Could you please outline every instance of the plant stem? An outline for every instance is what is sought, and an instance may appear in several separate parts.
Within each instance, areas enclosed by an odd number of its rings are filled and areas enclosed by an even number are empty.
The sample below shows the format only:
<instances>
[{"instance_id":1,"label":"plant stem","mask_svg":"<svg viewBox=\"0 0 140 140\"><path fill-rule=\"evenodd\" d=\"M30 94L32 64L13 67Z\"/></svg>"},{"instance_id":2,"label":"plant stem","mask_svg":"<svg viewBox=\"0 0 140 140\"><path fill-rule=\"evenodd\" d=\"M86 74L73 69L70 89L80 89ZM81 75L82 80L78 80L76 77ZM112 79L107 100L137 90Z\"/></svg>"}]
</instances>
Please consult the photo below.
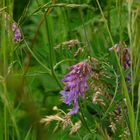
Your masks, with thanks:
<instances>
[{"instance_id":1,"label":"plant stem","mask_svg":"<svg viewBox=\"0 0 140 140\"><path fill-rule=\"evenodd\" d=\"M5 26L7 22L6 23L5 16L5 12L2 12L2 19L4 23L2 26L2 31L1 36L4 38L1 38L1 43L3 58L3 72L4 78L6 75L6 64L7 66L6 57L6 37L4 24ZM3 102L4 104L4 140L7 140L8 136L7 138L7 111L5 102ZM3 89L3 93L5 97L6 95L6 85L4 84ZM3 0L3 4L2 2L3 7L5 7L5 0Z\"/></svg>"},{"instance_id":2,"label":"plant stem","mask_svg":"<svg viewBox=\"0 0 140 140\"><path fill-rule=\"evenodd\" d=\"M85 126L89 132L89 133L93 134L92 133L89 127L88 126L88 125L85 119L82 107L81 102L79 102L80 109L82 118L82 121Z\"/></svg>"},{"instance_id":3,"label":"plant stem","mask_svg":"<svg viewBox=\"0 0 140 140\"><path fill-rule=\"evenodd\" d=\"M63 89L63 88L55 73L53 65L53 60L54 62L53 57L54 59L54 54L52 42L51 37L52 39L52 35L49 29L48 20L45 15L44 15L46 27L48 40L49 48L49 53L50 57L49 55L50 59L50 63L51 73L54 78L61 89Z\"/></svg>"},{"instance_id":4,"label":"plant stem","mask_svg":"<svg viewBox=\"0 0 140 140\"><path fill-rule=\"evenodd\" d=\"M85 39L88 45L87 48L89 55L92 56L93 52L92 47L88 39L86 28L84 22L83 13L81 9L79 9L80 16L83 27L84 32L85 36Z\"/></svg>"}]
</instances>

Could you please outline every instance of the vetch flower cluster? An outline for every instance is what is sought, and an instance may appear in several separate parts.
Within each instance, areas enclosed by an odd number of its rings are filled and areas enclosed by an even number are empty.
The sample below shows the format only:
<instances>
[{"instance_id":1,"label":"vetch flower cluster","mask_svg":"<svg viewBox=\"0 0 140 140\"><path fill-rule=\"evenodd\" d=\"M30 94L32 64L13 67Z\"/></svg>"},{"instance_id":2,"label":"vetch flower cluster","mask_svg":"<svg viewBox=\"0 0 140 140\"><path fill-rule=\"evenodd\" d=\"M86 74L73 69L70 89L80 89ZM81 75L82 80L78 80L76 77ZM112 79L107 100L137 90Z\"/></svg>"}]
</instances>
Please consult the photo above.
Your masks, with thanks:
<instances>
[{"instance_id":1,"label":"vetch flower cluster","mask_svg":"<svg viewBox=\"0 0 140 140\"><path fill-rule=\"evenodd\" d=\"M5 19L7 20L8 26L9 27L6 26L8 33L10 36L12 33L13 37L13 41L15 42L19 42L21 39L21 31L16 22L12 19L11 20L10 14L9 16L6 12L5 15Z\"/></svg>"},{"instance_id":2,"label":"vetch flower cluster","mask_svg":"<svg viewBox=\"0 0 140 140\"><path fill-rule=\"evenodd\" d=\"M130 49L125 47L126 48L121 48L121 45L119 44L115 44L113 47L109 48L109 51L113 51L111 50L116 49L116 51L120 60L120 63L122 63L124 70L128 70L129 69L131 64L130 53ZM127 82L131 81L131 73L130 73L125 77L125 81ZM131 89L130 85L127 86L129 92ZM122 57L121 55L122 53Z\"/></svg>"},{"instance_id":3,"label":"vetch flower cluster","mask_svg":"<svg viewBox=\"0 0 140 140\"><path fill-rule=\"evenodd\" d=\"M131 61L130 58L130 49L128 48L124 48L123 51L123 65L124 69L126 69L130 68Z\"/></svg>"},{"instance_id":4,"label":"vetch flower cluster","mask_svg":"<svg viewBox=\"0 0 140 140\"><path fill-rule=\"evenodd\" d=\"M116 49L116 51L119 57L121 63L122 61L123 65L123 66L125 70L129 68L130 68L131 61L130 58L130 49L125 47L126 48L121 48L121 45L119 44L115 44L113 47L109 48L109 51L113 51L113 49ZM122 57L120 56L121 54L121 50L122 52Z\"/></svg>"},{"instance_id":5,"label":"vetch flower cluster","mask_svg":"<svg viewBox=\"0 0 140 140\"><path fill-rule=\"evenodd\" d=\"M14 38L13 38L15 42L16 42L20 41L21 37L21 32L16 23L14 21L12 25L12 30L14 34Z\"/></svg>"},{"instance_id":6,"label":"vetch flower cluster","mask_svg":"<svg viewBox=\"0 0 140 140\"><path fill-rule=\"evenodd\" d=\"M63 80L61 81L65 84L64 91L63 89L60 93L62 96L64 103L69 105L72 101L74 104L74 105L72 109L71 109L69 113L70 115L74 114L78 112L78 97L81 96L83 97L86 90L87 90L88 86L88 76L91 74L92 70L91 66L88 61L83 61L79 63L72 66L70 66L71 71L67 74L65 75Z\"/></svg>"}]
</instances>

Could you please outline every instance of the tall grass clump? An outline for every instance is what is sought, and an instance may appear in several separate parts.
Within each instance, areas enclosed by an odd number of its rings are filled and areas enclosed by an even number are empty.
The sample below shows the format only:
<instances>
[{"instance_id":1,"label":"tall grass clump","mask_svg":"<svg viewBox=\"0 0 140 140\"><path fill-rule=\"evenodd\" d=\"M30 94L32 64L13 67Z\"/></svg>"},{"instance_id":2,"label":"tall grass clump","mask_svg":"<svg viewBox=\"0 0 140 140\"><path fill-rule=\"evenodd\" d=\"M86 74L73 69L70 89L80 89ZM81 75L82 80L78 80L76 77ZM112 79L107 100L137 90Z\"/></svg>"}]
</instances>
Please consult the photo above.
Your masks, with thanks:
<instances>
[{"instance_id":1,"label":"tall grass clump","mask_svg":"<svg viewBox=\"0 0 140 140\"><path fill-rule=\"evenodd\" d=\"M140 43L139 39L140 33L140 16L139 12L140 8L140 2L136 0L76 0L78 1L70 0L37 0L33 1L29 0L22 1L14 0L1 0L0 5L0 95L0 140L77 140L140 140L140 78L139 74L140 66Z\"/></svg>"}]
</instances>

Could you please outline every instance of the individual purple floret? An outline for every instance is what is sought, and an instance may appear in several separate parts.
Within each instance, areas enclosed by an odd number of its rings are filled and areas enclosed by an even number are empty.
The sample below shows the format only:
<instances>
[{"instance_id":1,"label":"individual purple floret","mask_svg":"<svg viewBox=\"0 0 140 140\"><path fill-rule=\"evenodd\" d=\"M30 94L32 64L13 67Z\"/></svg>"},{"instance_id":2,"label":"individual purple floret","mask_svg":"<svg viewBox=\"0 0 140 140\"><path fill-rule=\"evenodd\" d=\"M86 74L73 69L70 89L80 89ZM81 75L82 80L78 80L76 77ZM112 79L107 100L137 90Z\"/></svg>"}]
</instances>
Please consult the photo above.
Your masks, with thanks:
<instances>
[{"instance_id":1,"label":"individual purple floret","mask_svg":"<svg viewBox=\"0 0 140 140\"><path fill-rule=\"evenodd\" d=\"M14 32L17 28L17 26L15 22L12 24L12 31Z\"/></svg>"},{"instance_id":2,"label":"individual purple floret","mask_svg":"<svg viewBox=\"0 0 140 140\"><path fill-rule=\"evenodd\" d=\"M63 90L59 93L61 94L65 104L70 104L72 101L74 104L74 105L72 109L70 110L69 114L74 114L78 112L78 97L80 96L84 96L85 91L87 90L88 86L87 80L89 75L91 74L92 70L92 69L89 63L87 62L89 61L83 61L75 65L71 66L70 67L71 71L67 74L65 75L63 80L62 81L65 85L64 90Z\"/></svg>"}]
</instances>

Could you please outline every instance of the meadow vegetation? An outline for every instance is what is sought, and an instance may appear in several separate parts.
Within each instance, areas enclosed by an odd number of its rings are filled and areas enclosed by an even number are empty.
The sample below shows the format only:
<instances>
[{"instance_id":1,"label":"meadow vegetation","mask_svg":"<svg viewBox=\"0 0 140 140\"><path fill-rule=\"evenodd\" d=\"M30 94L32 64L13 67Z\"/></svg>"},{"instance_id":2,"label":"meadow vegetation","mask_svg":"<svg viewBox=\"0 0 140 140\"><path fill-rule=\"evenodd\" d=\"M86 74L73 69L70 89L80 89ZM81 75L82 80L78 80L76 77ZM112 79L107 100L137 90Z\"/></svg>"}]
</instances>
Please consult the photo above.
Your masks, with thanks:
<instances>
[{"instance_id":1,"label":"meadow vegetation","mask_svg":"<svg viewBox=\"0 0 140 140\"><path fill-rule=\"evenodd\" d=\"M1 0L0 3L0 140L140 140L140 31L140 0Z\"/></svg>"}]
</instances>

